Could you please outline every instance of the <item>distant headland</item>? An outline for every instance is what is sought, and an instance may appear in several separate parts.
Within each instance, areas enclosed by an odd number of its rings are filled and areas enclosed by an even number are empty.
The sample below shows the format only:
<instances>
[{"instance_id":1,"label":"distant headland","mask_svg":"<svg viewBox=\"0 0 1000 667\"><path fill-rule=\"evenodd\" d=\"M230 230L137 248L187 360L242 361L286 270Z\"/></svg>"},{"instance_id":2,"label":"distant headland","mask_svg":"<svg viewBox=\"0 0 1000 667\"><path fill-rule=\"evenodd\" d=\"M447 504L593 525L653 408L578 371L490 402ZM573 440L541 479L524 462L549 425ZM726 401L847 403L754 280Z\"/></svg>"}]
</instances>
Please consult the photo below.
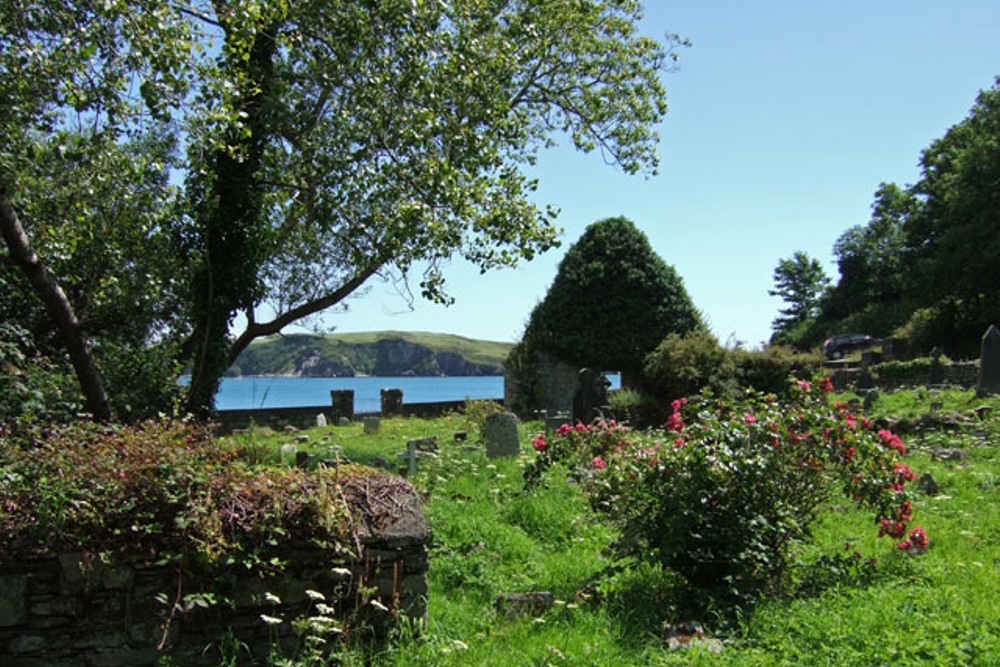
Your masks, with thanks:
<instances>
[{"instance_id":1,"label":"distant headland","mask_svg":"<svg viewBox=\"0 0 1000 667\"><path fill-rule=\"evenodd\" d=\"M504 375L503 363L513 344L501 342L476 340L449 334L417 332L379 331L381 332L277 335L257 340L246 349L228 371L227 376L353 377L361 376L471 376Z\"/></svg>"}]
</instances>

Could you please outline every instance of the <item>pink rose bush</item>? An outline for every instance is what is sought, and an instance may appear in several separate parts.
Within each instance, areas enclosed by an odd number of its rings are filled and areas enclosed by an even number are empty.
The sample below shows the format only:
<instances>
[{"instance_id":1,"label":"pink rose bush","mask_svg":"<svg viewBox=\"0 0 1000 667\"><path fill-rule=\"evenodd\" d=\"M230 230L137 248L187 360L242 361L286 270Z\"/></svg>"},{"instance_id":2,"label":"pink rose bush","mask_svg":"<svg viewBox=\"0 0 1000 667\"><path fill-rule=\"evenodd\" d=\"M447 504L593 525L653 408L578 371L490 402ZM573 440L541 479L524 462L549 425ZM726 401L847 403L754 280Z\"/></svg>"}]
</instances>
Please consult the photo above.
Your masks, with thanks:
<instances>
[{"instance_id":1,"label":"pink rose bush","mask_svg":"<svg viewBox=\"0 0 1000 667\"><path fill-rule=\"evenodd\" d=\"M591 425L577 424L564 424L554 431L550 439L545 433L540 433L533 439L533 447L537 453L537 457L526 469L524 475L527 489L540 482L545 471L556 462L575 464L580 461L587 461L587 469L602 470L608 465L603 457L611 448L628 441L626 436L630 430L613 420L608 421L598 421Z\"/></svg>"},{"instance_id":2,"label":"pink rose bush","mask_svg":"<svg viewBox=\"0 0 1000 667\"><path fill-rule=\"evenodd\" d=\"M576 476L593 506L620 529L619 554L628 557L656 559L683 576L693 589L743 598L779 588L797 545L809 538L811 523L828 499L838 491L873 513L880 534L903 539L913 515L912 499L905 486L916 476L903 459L906 447L896 433L876 429L869 419L854 413L848 404L831 402L827 395L833 388L828 378L794 382L787 400L749 391L739 402L704 396L673 401L671 414L661 429L638 433L612 421L562 427L553 434L526 473L529 484L537 483L546 469L558 460L575 466ZM896 544L899 550L917 554L930 544L924 529L913 527L907 539Z\"/></svg>"}]
</instances>

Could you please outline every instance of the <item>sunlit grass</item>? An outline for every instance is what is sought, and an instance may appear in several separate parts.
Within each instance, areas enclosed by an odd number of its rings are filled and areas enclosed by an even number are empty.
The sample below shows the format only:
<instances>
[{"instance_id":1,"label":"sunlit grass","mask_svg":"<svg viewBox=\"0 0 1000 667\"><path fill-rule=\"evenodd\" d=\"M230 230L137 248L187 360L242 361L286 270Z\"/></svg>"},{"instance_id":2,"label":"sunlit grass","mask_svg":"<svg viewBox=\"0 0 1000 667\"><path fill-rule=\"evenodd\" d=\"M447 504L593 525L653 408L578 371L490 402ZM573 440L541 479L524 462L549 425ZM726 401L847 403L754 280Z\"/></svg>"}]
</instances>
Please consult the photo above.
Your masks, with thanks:
<instances>
[{"instance_id":1,"label":"sunlit grass","mask_svg":"<svg viewBox=\"0 0 1000 667\"><path fill-rule=\"evenodd\" d=\"M425 514L432 530L428 626L416 637L400 639L383 648L365 664L406 666L457 665L703 665L707 666L822 665L1000 665L1000 445L996 413L985 423L974 423L965 430L911 437L909 462L918 473L930 472L940 488L935 494L919 493L913 522L926 528L932 544L926 553L910 557L896 550L890 538L878 538L870 514L857 511L848 500L833 500L816 522L813 540L801 549L783 595L736 614L727 609L697 620L724 645L720 654L701 648L673 652L663 647L662 623L678 621L674 576L653 565L615 562L607 555L616 535L596 515L562 469L549 472L542 487L524 494L521 473L534 454L529 445L540 424L521 425L522 456L490 461L470 430L468 442L455 442L453 433L468 427L458 415L440 420L384 420L379 436L364 436L360 426L309 431L310 445L327 435L356 461L376 451L383 457L405 448L406 438L439 435L440 458L422 461L413 482L427 495ZM967 411L986 402L1000 408L997 399L980 399L967 392L925 392L882 394L872 408L871 417L890 416L897 410L926 413L932 401L945 403L940 409ZM494 603L500 593L551 591L558 602L543 614L509 619L495 612ZM963 450L965 458L949 461L933 460L930 445L936 443Z\"/></svg>"}]
</instances>

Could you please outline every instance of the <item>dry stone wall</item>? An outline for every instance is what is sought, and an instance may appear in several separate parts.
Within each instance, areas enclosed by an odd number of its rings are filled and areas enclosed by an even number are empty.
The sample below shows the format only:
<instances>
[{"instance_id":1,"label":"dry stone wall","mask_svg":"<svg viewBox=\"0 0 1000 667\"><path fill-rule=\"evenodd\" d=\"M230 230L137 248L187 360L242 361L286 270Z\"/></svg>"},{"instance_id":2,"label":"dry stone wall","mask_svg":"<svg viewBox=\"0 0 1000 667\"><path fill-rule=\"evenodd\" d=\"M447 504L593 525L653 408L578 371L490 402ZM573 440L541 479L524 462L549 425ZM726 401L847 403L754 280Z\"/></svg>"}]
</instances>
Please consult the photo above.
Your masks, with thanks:
<instances>
[{"instance_id":1,"label":"dry stone wall","mask_svg":"<svg viewBox=\"0 0 1000 667\"><path fill-rule=\"evenodd\" d=\"M24 667L137 667L157 665L165 656L178 666L219 665L224 645L241 646L242 664L262 664L273 645L290 650L296 642L291 620L316 614L317 592L337 611L335 616L357 630L380 634L400 614L421 623L426 616L428 531L418 503L406 503L405 510L383 526L364 527L359 536L360 555L332 562L328 551L309 545L288 545L284 552L286 563L280 574L265 577L233 569L210 577L184 572L174 565L106 565L98 556L76 553L0 567L0 665ZM282 621L275 624L266 624L261 615Z\"/></svg>"}]
</instances>

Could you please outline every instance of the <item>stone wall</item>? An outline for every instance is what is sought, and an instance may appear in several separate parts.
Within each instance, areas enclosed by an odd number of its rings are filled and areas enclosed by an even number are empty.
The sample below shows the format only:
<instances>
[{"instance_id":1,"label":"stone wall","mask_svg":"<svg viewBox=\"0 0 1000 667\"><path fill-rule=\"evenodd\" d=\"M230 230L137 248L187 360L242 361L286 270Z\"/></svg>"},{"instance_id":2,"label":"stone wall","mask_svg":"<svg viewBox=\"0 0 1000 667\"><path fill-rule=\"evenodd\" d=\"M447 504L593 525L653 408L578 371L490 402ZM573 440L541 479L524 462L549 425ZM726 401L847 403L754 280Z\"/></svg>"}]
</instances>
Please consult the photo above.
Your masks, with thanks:
<instances>
[{"instance_id":1,"label":"stone wall","mask_svg":"<svg viewBox=\"0 0 1000 667\"><path fill-rule=\"evenodd\" d=\"M504 389L505 394L504 403L509 409L513 409L525 418L533 418L539 415L528 413L536 410L542 412L542 417L549 419L571 416L573 405L573 398L579 387L579 367L563 363L543 354L539 354L530 372L531 377L519 377L510 368L505 376Z\"/></svg>"},{"instance_id":2,"label":"stone wall","mask_svg":"<svg viewBox=\"0 0 1000 667\"><path fill-rule=\"evenodd\" d=\"M267 426L276 430L280 430L291 425L299 430L316 426L316 415L324 414L328 424L336 424L333 406L307 406L303 407L269 408L230 410L217 410L216 420L221 433L229 433L235 430L248 428L252 424L259 426ZM400 415L427 418L437 417L452 411L461 411L465 405L465 400L427 403L402 403ZM367 413L354 413L355 418L363 416Z\"/></svg>"},{"instance_id":3,"label":"stone wall","mask_svg":"<svg viewBox=\"0 0 1000 667\"><path fill-rule=\"evenodd\" d=\"M915 366L911 371L903 373L898 371L879 374L877 366L872 369L875 373L874 382L877 387L884 390L925 386L944 385L966 389L971 389L977 386L979 374L979 360L972 361L944 362L928 367Z\"/></svg>"},{"instance_id":4,"label":"stone wall","mask_svg":"<svg viewBox=\"0 0 1000 667\"><path fill-rule=\"evenodd\" d=\"M207 577L182 571L172 564L106 565L96 556L76 553L0 567L0 665L24 667L151 667L167 656L175 666L219 665L224 645L240 646L241 664L262 664L272 647L277 645L291 651L297 641L290 621L316 613L313 591L322 594L338 620L349 622L354 631L367 627L372 634L382 632L397 613L422 622L426 616L428 530L417 502L403 502L391 521L377 528L365 527L360 531L360 554L332 562L328 551L309 545L289 545L282 551L287 563L280 574L264 577L236 569ZM267 625L260 615L282 619L281 624ZM368 601L377 599L389 612ZM359 598L360 588L370 592Z\"/></svg>"}]
</instances>

